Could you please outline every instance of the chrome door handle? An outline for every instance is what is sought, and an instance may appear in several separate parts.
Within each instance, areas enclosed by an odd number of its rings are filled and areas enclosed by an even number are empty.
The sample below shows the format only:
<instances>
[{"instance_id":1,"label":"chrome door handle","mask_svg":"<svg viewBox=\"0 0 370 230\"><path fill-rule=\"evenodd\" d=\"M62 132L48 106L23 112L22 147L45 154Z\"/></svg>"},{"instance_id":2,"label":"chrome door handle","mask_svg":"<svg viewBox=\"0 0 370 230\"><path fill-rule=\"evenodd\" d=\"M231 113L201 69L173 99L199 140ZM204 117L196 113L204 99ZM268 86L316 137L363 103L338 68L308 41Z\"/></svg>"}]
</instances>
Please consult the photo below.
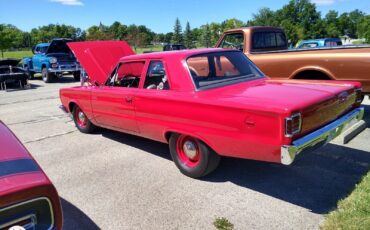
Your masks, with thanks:
<instances>
[{"instance_id":1,"label":"chrome door handle","mask_svg":"<svg viewBox=\"0 0 370 230\"><path fill-rule=\"evenodd\" d=\"M125 100L127 103L132 103L133 99L131 96L127 96L126 95Z\"/></svg>"}]
</instances>

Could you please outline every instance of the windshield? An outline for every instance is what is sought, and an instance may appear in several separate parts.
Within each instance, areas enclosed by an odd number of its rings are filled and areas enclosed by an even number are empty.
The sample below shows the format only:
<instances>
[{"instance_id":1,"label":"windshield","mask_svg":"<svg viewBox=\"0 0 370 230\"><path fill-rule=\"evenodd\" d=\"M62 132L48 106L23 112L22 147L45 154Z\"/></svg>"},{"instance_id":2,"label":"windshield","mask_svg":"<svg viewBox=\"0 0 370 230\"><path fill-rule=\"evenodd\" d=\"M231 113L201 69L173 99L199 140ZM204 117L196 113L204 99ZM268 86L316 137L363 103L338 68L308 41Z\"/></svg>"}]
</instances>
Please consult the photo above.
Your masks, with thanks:
<instances>
[{"instance_id":1,"label":"windshield","mask_svg":"<svg viewBox=\"0 0 370 230\"><path fill-rule=\"evenodd\" d=\"M192 56L187 59L188 68L194 83L197 89L207 89L225 86L228 85L252 80L263 77L264 75L242 52L236 51L225 51L223 52L216 52Z\"/></svg>"}]
</instances>

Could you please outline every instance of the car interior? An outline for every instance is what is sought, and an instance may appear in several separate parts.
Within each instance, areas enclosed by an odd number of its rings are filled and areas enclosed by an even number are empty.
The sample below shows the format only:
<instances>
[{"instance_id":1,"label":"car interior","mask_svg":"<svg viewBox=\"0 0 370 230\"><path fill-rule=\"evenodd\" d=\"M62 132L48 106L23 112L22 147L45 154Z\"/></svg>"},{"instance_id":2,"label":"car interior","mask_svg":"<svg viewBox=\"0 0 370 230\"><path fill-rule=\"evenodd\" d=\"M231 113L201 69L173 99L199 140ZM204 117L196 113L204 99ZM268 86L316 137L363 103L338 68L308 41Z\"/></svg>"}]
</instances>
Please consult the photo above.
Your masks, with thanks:
<instances>
[{"instance_id":1,"label":"car interior","mask_svg":"<svg viewBox=\"0 0 370 230\"><path fill-rule=\"evenodd\" d=\"M169 86L167 77L165 71L164 66L162 61L152 61L149 66L148 70L144 84L144 88L146 89L169 90Z\"/></svg>"}]
</instances>

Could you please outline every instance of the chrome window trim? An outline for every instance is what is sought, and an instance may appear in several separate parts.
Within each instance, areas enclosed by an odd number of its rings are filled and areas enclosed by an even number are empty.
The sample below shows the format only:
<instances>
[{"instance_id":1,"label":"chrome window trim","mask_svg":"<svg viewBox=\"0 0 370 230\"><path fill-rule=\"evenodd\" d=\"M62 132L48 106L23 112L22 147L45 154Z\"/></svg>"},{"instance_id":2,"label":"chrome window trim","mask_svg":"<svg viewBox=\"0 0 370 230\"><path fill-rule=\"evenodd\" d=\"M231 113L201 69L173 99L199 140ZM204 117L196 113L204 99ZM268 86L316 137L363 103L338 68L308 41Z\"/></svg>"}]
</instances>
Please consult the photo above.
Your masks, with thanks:
<instances>
[{"instance_id":1,"label":"chrome window trim","mask_svg":"<svg viewBox=\"0 0 370 230\"><path fill-rule=\"evenodd\" d=\"M55 224L53 208L52 204L49 198L45 197L40 197L38 198L37 198L29 200L15 204L8 206L4 208L0 209L0 214L5 211L30 203L35 202L42 200L44 200L48 203L50 211L51 217L51 225L46 229L51 230L54 228ZM8 226L8 223L6 223L2 225L1 224L0 229L4 227L2 226ZM9 222L10 223L14 221ZM20 219L22 219L21 217Z\"/></svg>"}]
</instances>

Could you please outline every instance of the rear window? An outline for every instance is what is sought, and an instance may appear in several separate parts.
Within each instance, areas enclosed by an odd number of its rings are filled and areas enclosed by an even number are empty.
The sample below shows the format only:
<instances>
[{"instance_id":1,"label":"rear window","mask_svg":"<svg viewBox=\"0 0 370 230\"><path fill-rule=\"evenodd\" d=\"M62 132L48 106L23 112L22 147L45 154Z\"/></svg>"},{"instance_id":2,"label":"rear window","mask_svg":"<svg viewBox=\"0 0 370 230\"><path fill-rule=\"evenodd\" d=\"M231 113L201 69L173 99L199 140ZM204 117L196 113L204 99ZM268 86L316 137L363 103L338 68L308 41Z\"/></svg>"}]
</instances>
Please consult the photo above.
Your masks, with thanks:
<instances>
[{"instance_id":1,"label":"rear window","mask_svg":"<svg viewBox=\"0 0 370 230\"><path fill-rule=\"evenodd\" d=\"M255 32L253 35L253 48L254 50L273 49L282 49L287 48L287 44L285 34L282 32Z\"/></svg>"},{"instance_id":2,"label":"rear window","mask_svg":"<svg viewBox=\"0 0 370 230\"><path fill-rule=\"evenodd\" d=\"M241 52L237 51L229 51L227 52L216 52L192 56L187 59L188 68L196 88L200 90L205 89L215 88L237 83L253 80L264 76L262 72Z\"/></svg>"}]
</instances>

